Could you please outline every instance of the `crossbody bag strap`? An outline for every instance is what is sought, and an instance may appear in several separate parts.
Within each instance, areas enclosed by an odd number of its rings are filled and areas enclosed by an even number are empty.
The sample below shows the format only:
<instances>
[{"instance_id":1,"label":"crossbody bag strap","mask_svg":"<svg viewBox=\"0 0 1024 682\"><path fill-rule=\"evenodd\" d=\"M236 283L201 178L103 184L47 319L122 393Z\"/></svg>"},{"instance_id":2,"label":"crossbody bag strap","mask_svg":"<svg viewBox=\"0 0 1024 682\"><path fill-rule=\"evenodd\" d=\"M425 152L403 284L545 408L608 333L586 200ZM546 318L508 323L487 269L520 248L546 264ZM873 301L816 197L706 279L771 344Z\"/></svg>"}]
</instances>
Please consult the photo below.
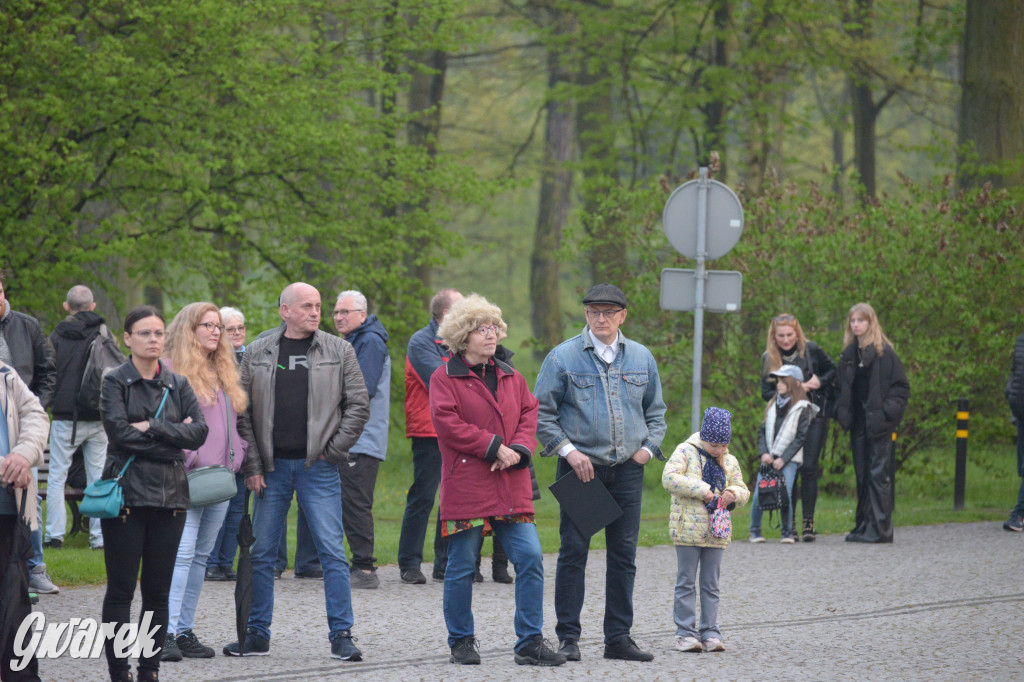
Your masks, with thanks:
<instances>
[{"instance_id":1,"label":"crossbody bag strap","mask_svg":"<svg viewBox=\"0 0 1024 682\"><path fill-rule=\"evenodd\" d=\"M226 425L228 440L229 461L233 465L234 458L233 441L233 432L234 428L231 419L232 405L230 397L222 388L222 393L225 399L226 419Z\"/></svg>"},{"instance_id":2,"label":"crossbody bag strap","mask_svg":"<svg viewBox=\"0 0 1024 682\"><path fill-rule=\"evenodd\" d=\"M137 456L134 454L129 457L129 458L116 477L115 480L119 481L124 475L126 470L135 458Z\"/></svg>"}]
</instances>

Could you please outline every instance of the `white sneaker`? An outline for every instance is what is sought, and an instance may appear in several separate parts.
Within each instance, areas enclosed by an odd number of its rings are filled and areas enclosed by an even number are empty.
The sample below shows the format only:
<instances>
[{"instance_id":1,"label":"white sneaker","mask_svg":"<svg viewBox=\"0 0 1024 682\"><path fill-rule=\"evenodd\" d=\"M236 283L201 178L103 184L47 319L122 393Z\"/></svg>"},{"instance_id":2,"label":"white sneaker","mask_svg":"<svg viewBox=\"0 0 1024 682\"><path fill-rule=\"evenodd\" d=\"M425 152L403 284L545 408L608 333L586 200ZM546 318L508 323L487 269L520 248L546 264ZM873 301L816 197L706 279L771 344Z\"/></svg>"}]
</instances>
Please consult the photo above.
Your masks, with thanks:
<instances>
[{"instance_id":1,"label":"white sneaker","mask_svg":"<svg viewBox=\"0 0 1024 682\"><path fill-rule=\"evenodd\" d=\"M765 543L765 538L759 534L750 533L749 542L754 544L761 543Z\"/></svg>"},{"instance_id":2,"label":"white sneaker","mask_svg":"<svg viewBox=\"0 0 1024 682\"><path fill-rule=\"evenodd\" d=\"M29 589L39 594L57 594L60 590L52 581L47 573L45 564L39 564L30 571L29 580Z\"/></svg>"},{"instance_id":3,"label":"white sneaker","mask_svg":"<svg viewBox=\"0 0 1024 682\"><path fill-rule=\"evenodd\" d=\"M780 542L782 544L795 544L795 540L792 536L788 535L781 537Z\"/></svg>"},{"instance_id":4,"label":"white sneaker","mask_svg":"<svg viewBox=\"0 0 1024 682\"><path fill-rule=\"evenodd\" d=\"M722 641L717 638L709 638L703 642L703 649L707 652L720 652L725 651L725 647Z\"/></svg>"},{"instance_id":5,"label":"white sneaker","mask_svg":"<svg viewBox=\"0 0 1024 682\"><path fill-rule=\"evenodd\" d=\"M676 636L676 650L683 652L700 652L702 649L701 642L694 637L690 636L685 637L681 636Z\"/></svg>"}]
</instances>

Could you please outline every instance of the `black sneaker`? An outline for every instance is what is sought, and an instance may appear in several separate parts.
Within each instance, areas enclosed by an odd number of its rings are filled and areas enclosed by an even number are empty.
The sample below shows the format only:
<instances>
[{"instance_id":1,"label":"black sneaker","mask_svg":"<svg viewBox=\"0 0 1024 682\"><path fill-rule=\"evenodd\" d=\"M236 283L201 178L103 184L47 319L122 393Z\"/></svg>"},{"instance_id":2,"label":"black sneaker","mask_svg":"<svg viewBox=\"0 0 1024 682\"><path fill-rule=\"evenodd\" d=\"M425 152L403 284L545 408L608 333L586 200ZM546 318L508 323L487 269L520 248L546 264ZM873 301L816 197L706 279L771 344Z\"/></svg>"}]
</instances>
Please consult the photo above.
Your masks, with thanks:
<instances>
[{"instance_id":1,"label":"black sneaker","mask_svg":"<svg viewBox=\"0 0 1024 682\"><path fill-rule=\"evenodd\" d=\"M223 653L228 656L264 656L269 654L269 639L265 638L261 635L253 628L249 628L246 634L244 645L244 652L240 652L238 642L234 642L223 647Z\"/></svg>"},{"instance_id":2,"label":"black sneaker","mask_svg":"<svg viewBox=\"0 0 1024 682\"><path fill-rule=\"evenodd\" d=\"M1002 525L1005 530L1016 532L1024 532L1024 518L1023 518L1014 514Z\"/></svg>"},{"instance_id":3,"label":"black sneaker","mask_svg":"<svg viewBox=\"0 0 1024 682\"><path fill-rule=\"evenodd\" d=\"M221 569L223 573L224 577L226 581L236 581L237 577L237 573L233 569L231 566L226 566Z\"/></svg>"},{"instance_id":4,"label":"black sneaker","mask_svg":"<svg viewBox=\"0 0 1024 682\"><path fill-rule=\"evenodd\" d=\"M294 574L294 578L309 579L323 579L323 572L322 568L317 567L310 570L306 572L300 573L296 571Z\"/></svg>"},{"instance_id":5,"label":"black sneaker","mask_svg":"<svg viewBox=\"0 0 1024 682\"><path fill-rule=\"evenodd\" d=\"M283 573L283 569L275 568L275 573L274 571L275 579L276 580L277 580L281 578Z\"/></svg>"},{"instance_id":6,"label":"black sneaker","mask_svg":"<svg viewBox=\"0 0 1024 682\"><path fill-rule=\"evenodd\" d=\"M469 636L459 640L451 648L450 662L465 665L479 665L481 661L478 651L479 645L475 637Z\"/></svg>"},{"instance_id":7,"label":"black sneaker","mask_svg":"<svg viewBox=\"0 0 1024 682\"><path fill-rule=\"evenodd\" d=\"M484 582L484 578L482 573L478 567L476 567L474 575L474 583L480 583Z\"/></svg>"},{"instance_id":8,"label":"black sneaker","mask_svg":"<svg viewBox=\"0 0 1024 682\"><path fill-rule=\"evenodd\" d=\"M332 658L349 661L362 661L362 656L361 651L355 646L354 641L349 630L344 631L331 642L331 654Z\"/></svg>"},{"instance_id":9,"label":"black sneaker","mask_svg":"<svg viewBox=\"0 0 1024 682\"><path fill-rule=\"evenodd\" d=\"M205 581L226 581L227 579L223 569L218 566L207 566L205 574Z\"/></svg>"},{"instance_id":10,"label":"black sneaker","mask_svg":"<svg viewBox=\"0 0 1024 682\"><path fill-rule=\"evenodd\" d=\"M376 589L379 585L379 579L374 569L370 569L352 568L350 572L350 581L352 589Z\"/></svg>"},{"instance_id":11,"label":"black sneaker","mask_svg":"<svg viewBox=\"0 0 1024 682\"><path fill-rule=\"evenodd\" d=\"M176 636L176 644L182 656L189 658L211 658L215 656L215 652L213 648L203 645L194 634L192 630L188 630Z\"/></svg>"},{"instance_id":12,"label":"black sneaker","mask_svg":"<svg viewBox=\"0 0 1024 682\"><path fill-rule=\"evenodd\" d=\"M56 549L58 550L62 548L63 541L59 538L52 538L43 544L44 548Z\"/></svg>"},{"instance_id":13,"label":"black sneaker","mask_svg":"<svg viewBox=\"0 0 1024 682\"><path fill-rule=\"evenodd\" d=\"M400 578L403 583L421 585L427 582L426 578L420 569L415 568L400 571Z\"/></svg>"},{"instance_id":14,"label":"black sneaker","mask_svg":"<svg viewBox=\"0 0 1024 682\"><path fill-rule=\"evenodd\" d=\"M445 578L445 569L439 569L435 568L432 572L432 579L436 582L444 582Z\"/></svg>"},{"instance_id":15,"label":"black sneaker","mask_svg":"<svg viewBox=\"0 0 1024 682\"><path fill-rule=\"evenodd\" d=\"M180 649L178 648L175 637L167 632L160 656L161 661L177 662L182 660L183 655Z\"/></svg>"},{"instance_id":16,"label":"black sneaker","mask_svg":"<svg viewBox=\"0 0 1024 682\"><path fill-rule=\"evenodd\" d=\"M632 638L627 636L614 642L605 645L604 658L609 659L645 662L653 661L654 655L640 649Z\"/></svg>"},{"instance_id":17,"label":"black sneaker","mask_svg":"<svg viewBox=\"0 0 1024 682\"><path fill-rule=\"evenodd\" d=\"M564 656L567 661L581 661L581 655L577 639L566 639L561 641L560 641L558 653Z\"/></svg>"},{"instance_id":18,"label":"black sneaker","mask_svg":"<svg viewBox=\"0 0 1024 682\"><path fill-rule=\"evenodd\" d=\"M565 655L552 651L541 635L537 635L519 650L515 654L514 659L517 665L533 665L551 667L563 665L567 660Z\"/></svg>"},{"instance_id":19,"label":"black sneaker","mask_svg":"<svg viewBox=\"0 0 1024 682\"><path fill-rule=\"evenodd\" d=\"M803 522L802 542L815 542L816 536L813 519L805 518Z\"/></svg>"}]
</instances>

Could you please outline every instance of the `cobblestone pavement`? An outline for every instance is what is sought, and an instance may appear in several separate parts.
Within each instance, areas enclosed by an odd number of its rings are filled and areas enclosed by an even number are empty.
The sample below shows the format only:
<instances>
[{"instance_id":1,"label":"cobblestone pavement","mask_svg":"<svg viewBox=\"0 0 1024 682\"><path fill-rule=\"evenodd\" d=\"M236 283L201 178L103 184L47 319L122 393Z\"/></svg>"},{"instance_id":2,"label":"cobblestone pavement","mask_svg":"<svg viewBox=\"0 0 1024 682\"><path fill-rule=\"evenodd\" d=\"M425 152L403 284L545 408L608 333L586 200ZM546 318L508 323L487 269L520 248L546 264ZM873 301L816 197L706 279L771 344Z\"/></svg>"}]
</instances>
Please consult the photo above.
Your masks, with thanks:
<instances>
[{"instance_id":1,"label":"cobblestone pavement","mask_svg":"<svg viewBox=\"0 0 1024 682\"><path fill-rule=\"evenodd\" d=\"M474 613L483 664L469 668L449 664L441 605L442 584L401 585L395 565L380 568L380 589L354 592L355 630L364 662L342 662L330 658L321 581L295 580L289 571L276 585L276 608L270 656L239 659L221 656L222 645L234 640L232 583L206 583L197 617L196 635L217 650L216 658L162 664L163 682L203 680L282 680L354 678L372 680L543 680L592 678L664 680L695 679L933 680L937 679L1018 680L1024 677L1024 535L1004 531L998 522L897 528L895 545L847 545L839 535L797 545L733 543L726 551L721 580L720 624L728 651L718 654L676 653L671 612L676 563L672 546L639 549L633 637L657 656L651 664L604 661L602 643L604 552L593 552L588 567L589 594L583 614L582 661L549 670L513 664L513 586L485 582L474 587ZM42 595L39 606L50 623L75 617L99 617L103 587L66 588L58 595ZM67 657L39 662L43 680L106 680L103 660L76 660ZM553 579L556 556L546 555L545 636L554 640Z\"/></svg>"}]
</instances>

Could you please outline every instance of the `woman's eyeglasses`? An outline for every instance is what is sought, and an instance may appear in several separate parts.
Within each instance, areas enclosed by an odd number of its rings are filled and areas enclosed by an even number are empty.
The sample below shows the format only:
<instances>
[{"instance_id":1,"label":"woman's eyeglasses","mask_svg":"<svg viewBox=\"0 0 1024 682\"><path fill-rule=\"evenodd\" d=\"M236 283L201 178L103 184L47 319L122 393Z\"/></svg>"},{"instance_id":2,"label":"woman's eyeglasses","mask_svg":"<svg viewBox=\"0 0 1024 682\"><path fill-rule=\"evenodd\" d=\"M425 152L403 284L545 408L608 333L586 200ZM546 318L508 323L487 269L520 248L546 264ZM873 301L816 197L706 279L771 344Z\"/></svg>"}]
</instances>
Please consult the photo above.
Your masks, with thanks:
<instances>
[{"instance_id":1,"label":"woman's eyeglasses","mask_svg":"<svg viewBox=\"0 0 1024 682\"><path fill-rule=\"evenodd\" d=\"M216 324L208 322L198 323L197 327L204 327L209 333L213 333L215 330L219 330L222 334L225 330L224 325Z\"/></svg>"},{"instance_id":2,"label":"woman's eyeglasses","mask_svg":"<svg viewBox=\"0 0 1024 682\"><path fill-rule=\"evenodd\" d=\"M241 326L226 327L225 330L228 334L234 334L244 332L246 328L244 325L239 325Z\"/></svg>"},{"instance_id":3,"label":"woman's eyeglasses","mask_svg":"<svg viewBox=\"0 0 1024 682\"><path fill-rule=\"evenodd\" d=\"M498 331L498 327L495 325L482 325L473 330L481 336L485 337L492 333L497 337Z\"/></svg>"},{"instance_id":4,"label":"woman's eyeglasses","mask_svg":"<svg viewBox=\"0 0 1024 682\"><path fill-rule=\"evenodd\" d=\"M144 340L149 340L150 338L163 339L165 336L165 330L159 330L155 331L151 330L142 330L138 331L132 331L130 333Z\"/></svg>"}]
</instances>

